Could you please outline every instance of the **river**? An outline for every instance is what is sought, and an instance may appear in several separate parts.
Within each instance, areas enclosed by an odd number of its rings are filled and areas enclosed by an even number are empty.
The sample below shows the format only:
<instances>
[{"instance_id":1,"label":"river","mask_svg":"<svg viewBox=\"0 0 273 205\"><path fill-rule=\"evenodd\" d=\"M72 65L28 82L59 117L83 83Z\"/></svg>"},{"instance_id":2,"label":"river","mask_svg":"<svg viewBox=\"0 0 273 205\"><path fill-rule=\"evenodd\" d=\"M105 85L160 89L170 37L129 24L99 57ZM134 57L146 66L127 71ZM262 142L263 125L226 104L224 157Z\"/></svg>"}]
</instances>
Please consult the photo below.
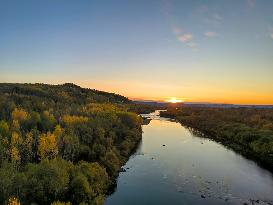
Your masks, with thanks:
<instances>
[{"instance_id":1,"label":"river","mask_svg":"<svg viewBox=\"0 0 273 205\"><path fill-rule=\"evenodd\" d=\"M149 124L143 126L143 136L142 141L136 153L132 155L124 167L126 171L119 174L116 191L106 199L105 205L202 205L213 205L230 204L234 205L259 204L273 204L273 175L268 171L260 167L254 162L247 159L222 145L207 138L203 138L196 136L189 130L178 123L158 116L158 112L144 116L152 119Z\"/></svg>"}]
</instances>

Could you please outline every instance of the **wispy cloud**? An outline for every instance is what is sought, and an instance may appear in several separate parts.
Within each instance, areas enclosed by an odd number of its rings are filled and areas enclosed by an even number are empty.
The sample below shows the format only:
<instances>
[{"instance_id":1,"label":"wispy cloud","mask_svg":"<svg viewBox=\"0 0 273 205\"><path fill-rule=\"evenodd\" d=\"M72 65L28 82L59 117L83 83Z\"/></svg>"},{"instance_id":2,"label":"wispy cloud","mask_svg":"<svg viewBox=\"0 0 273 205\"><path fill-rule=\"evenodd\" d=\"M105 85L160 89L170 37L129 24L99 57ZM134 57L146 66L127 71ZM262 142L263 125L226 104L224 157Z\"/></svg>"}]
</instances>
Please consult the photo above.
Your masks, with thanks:
<instances>
[{"instance_id":1,"label":"wispy cloud","mask_svg":"<svg viewBox=\"0 0 273 205\"><path fill-rule=\"evenodd\" d=\"M192 48L197 48L198 44L197 46L197 43L193 42L189 42L187 45Z\"/></svg>"},{"instance_id":2,"label":"wispy cloud","mask_svg":"<svg viewBox=\"0 0 273 205\"><path fill-rule=\"evenodd\" d=\"M215 32L211 31L208 31L204 33L205 36L210 38L218 36L219 35Z\"/></svg>"},{"instance_id":3,"label":"wispy cloud","mask_svg":"<svg viewBox=\"0 0 273 205\"><path fill-rule=\"evenodd\" d=\"M194 42L193 35L191 32L184 32L186 31L182 28L178 26L174 26L172 29L173 33L178 41L184 44L190 48L194 51L199 50L198 48L198 44Z\"/></svg>"},{"instance_id":4,"label":"wispy cloud","mask_svg":"<svg viewBox=\"0 0 273 205\"><path fill-rule=\"evenodd\" d=\"M188 42L193 38L192 34L188 33L186 34L178 35L177 37L179 41L184 42Z\"/></svg>"},{"instance_id":5,"label":"wispy cloud","mask_svg":"<svg viewBox=\"0 0 273 205\"><path fill-rule=\"evenodd\" d=\"M209 24L214 26L218 26L222 24L223 17L214 9L212 8L210 8L206 5L202 5L193 10L192 15L193 15L201 19L203 23Z\"/></svg>"},{"instance_id":6,"label":"wispy cloud","mask_svg":"<svg viewBox=\"0 0 273 205\"><path fill-rule=\"evenodd\" d=\"M273 39L273 33L271 33L270 37Z\"/></svg>"},{"instance_id":7,"label":"wispy cloud","mask_svg":"<svg viewBox=\"0 0 273 205\"><path fill-rule=\"evenodd\" d=\"M194 51L199 51L199 48L197 43L193 42L188 42L187 45L189 47Z\"/></svg>"}]
</instances>

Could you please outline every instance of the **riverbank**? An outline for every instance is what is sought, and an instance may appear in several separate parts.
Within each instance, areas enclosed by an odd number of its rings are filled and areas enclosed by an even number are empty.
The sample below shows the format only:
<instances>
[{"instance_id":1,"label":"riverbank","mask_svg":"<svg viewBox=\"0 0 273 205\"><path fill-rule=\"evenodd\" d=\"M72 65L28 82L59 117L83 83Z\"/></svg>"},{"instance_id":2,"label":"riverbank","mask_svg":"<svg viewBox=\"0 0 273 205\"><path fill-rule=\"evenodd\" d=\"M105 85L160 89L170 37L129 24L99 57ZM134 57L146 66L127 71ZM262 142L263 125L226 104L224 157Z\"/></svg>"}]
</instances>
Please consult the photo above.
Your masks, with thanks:
<instances>
[{"instance_id":1,"label":"riverbank","mask_svg":"<svg viewBox=\"0 0 273 205\"><path fill-rule=\"evenodd\" d=\"M183 125L195 129L205 135L202 136L210 138L232 149L248 158L255 160L258 163L272 172L273 170L273 126L272 122L273 110L257 109L248 109L250 108L239 109L192 107L183 107L178 109L170 108L167 111L159 113L161 117L169 117L175 119Z\"/></svg>"}]
</instances>

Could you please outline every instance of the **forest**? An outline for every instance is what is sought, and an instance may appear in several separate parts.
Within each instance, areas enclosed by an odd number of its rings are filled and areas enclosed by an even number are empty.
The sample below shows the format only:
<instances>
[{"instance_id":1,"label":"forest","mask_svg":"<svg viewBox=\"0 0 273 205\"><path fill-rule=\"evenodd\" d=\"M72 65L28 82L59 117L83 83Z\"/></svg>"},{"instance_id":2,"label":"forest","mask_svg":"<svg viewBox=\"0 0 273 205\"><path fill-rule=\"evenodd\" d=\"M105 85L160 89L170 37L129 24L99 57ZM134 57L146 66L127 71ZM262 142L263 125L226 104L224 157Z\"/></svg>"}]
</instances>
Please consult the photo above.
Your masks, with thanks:
<instances>
[{"instance_id":1,"label":"forest","mask_svg":"<svg viewBox=\"0 0 273 205\"><path fill-rule=\"evenodd\" d=\"M12 205L23 204L82 205L101 205L109 188L113 183L120 169L141 140L142 130L142 118L138 116L137 112L145 111L140 106L136 105L126 98L116 94L83 88L70 83L59 85L35 84L14 84L0 83L0 204L7 204Z\"/></svg>"},{"instance_id":2,"label":"forest","mask_svg":"<svg viewBox=\"0 0 273 205\"><path fill-rule=\"evenodd\" d=\"M273 109L238 108L220 108L198 107L185 106L179 107L172 106L165 112L160 112L160 116L174 118L184 125L194 129L195 131L199 131L202 136L211 138L240 153L247 157L252 158L262 165L273 171Z\"/></svg>"}]
</instances>

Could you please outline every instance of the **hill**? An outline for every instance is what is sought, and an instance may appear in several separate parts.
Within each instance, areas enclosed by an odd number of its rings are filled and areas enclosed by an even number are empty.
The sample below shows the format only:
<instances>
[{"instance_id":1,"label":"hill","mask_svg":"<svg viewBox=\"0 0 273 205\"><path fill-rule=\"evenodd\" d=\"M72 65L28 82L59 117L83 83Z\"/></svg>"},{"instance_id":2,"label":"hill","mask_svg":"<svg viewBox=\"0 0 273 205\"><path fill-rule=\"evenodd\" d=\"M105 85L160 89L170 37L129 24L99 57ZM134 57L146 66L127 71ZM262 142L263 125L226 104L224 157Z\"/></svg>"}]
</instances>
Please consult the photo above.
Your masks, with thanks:
<instances>
[{"instance_id":1,"label":"hill","mask_svg":"<svg viewBox=\"0 0 273 205\"><path fill-rule=\"evenodd\" d=\"M135 105L127 98L120 95L80 87L71 83L60 85L34 84L19 84L1 83L0 89L0 204L19 201L23 204L62 204L57 201L75 204L102 204L106 193L114 181L121 167L126 161L141 139L141 129L142 119L136 114L128 110L135 110Z\"/></svg>"}]
</instances>

